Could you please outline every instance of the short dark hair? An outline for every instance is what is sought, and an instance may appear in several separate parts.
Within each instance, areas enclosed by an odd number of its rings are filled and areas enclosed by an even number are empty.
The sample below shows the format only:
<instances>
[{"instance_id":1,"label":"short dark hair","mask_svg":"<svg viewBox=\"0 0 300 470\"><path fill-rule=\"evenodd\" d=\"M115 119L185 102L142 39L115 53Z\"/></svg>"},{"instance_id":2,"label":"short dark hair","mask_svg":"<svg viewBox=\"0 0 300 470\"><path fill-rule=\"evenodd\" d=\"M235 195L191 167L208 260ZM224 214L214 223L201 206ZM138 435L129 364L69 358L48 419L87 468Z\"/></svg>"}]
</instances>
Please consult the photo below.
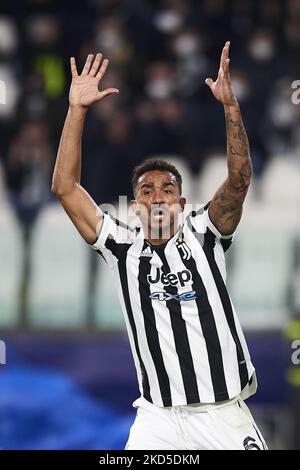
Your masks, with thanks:
<instances>
[{"instance_id":1,"label":"short dark hair","mask_svg":"<svg viewBox=\"0 0 300 470\"><path fill-rule=\"evenodd\" d=\"M136 195L136 188L140 177L147 172L152 171L170 172L175 176L179 191L180 196L182 193L182 178L179 172L176 167L172 164L164 160L156 159L146 159L140 164L134 168L133 173L132 180L133 194Z\"/></svg>"}]
</instances>

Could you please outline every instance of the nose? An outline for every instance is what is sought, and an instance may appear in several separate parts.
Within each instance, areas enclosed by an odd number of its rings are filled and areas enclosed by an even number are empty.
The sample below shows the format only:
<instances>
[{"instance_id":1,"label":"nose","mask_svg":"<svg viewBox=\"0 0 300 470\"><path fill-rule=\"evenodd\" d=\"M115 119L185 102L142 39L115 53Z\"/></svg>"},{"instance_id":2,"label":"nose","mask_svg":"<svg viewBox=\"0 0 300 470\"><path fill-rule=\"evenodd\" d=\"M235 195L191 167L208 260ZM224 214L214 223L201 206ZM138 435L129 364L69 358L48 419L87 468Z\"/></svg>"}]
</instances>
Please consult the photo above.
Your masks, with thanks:
<instances>
[{"instance_id":1,"label":"nose","mask_svg":"<svg viewBox=\"0 0 300 470\"><path fill-rule=\"evenodd\" d=\"M164 202L163 196L161 192L157 190L153 192L152 200L152 204L163 204Z\"/></svg>"}]
</instances>

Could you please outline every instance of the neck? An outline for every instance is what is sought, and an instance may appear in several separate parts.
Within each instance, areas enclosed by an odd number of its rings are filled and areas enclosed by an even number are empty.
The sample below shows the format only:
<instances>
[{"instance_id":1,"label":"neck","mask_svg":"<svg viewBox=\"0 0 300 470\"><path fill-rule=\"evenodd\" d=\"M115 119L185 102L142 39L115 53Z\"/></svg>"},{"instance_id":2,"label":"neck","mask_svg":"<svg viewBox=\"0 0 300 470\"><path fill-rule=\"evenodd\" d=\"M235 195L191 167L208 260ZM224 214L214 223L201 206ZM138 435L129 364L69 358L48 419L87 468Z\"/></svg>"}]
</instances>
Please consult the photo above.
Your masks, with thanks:
<instances>
[{"instance_id":1,"label":"neck","mask_svg":"<svg viewBox=\"0 0 300 470\"><path fill-rule=\"evenodd\" d=\"M148 242L152 245L161 245L165 243L171 238L173 237L171 237L167 239L160 238L156 239L149 238L145 238L147 242Z\"/></svg>"}]
</instances>

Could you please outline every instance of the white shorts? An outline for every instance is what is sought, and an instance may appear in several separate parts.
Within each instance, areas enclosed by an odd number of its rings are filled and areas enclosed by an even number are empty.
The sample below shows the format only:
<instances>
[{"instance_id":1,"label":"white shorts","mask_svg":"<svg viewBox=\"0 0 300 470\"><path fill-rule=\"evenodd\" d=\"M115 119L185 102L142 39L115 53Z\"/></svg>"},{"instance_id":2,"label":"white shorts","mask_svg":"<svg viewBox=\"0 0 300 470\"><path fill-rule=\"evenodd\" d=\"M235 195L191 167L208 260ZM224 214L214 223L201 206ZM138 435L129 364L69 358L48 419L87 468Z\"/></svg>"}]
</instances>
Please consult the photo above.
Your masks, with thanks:
<instances>
[{"instance_id":1,"label":"white shorts","mask_svg":"<svg viewBox=\"0 0 300 470\"><path fill-rule=\"evenodd\" d=\"M266 450L267 446L251 415L250 411L241 398L237 398L217 405L189 405L161 408L152 404L143 398L139 398L132 405L137 408L136 418L130 430L129 438L124 450L235 450Z\"/></svg>"}]
</instances>

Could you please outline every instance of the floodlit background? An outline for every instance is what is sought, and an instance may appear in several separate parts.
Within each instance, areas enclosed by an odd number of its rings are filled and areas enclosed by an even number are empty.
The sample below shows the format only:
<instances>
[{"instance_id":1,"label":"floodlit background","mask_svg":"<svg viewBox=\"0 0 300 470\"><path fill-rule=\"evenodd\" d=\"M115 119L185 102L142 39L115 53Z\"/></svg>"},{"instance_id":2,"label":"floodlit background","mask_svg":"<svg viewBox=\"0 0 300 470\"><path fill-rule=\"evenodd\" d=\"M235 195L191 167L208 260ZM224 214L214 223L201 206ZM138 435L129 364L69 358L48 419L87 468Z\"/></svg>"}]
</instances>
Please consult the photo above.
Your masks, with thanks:
<instances>
[{"instance_id":1,"label":"floodlit background","mask_svg":"<svg viewBox=\"0 0 300 470\"><path fill-rule=\"evenodd\" d=\"M216 76L221 50L226 40L231 40L231 76L233 88L240 103L251 146L255 176L245 207L243 218L228 256L229 288L246 333L259 381L258 393L248 403L270 447L276 449L300 448L300 365L300 346L300 283L300 94L293 82L300 79L300 0L294 0L184 0L88 0L84 1L11 0L0 5L0 337L1 342L0 373L0 449L119 449L124 447L134 415L131 403L138 395L133 363L112 278L102 259L83 242L49 190L58 141L67 109L70 79L69 56L76 56L79 69L89 52L102 51L111 61L102 87L113 86L120 89L120 95L109 98L89 110L84 137L82 183L97 203L115 203L120 195L131 195L131 169L146 156L159 156L174 162L182 173L184 192L192 202L208 202L226 175L225 128L222 106L216 102L203 80Z\"/></svg>"}]
</instances>

